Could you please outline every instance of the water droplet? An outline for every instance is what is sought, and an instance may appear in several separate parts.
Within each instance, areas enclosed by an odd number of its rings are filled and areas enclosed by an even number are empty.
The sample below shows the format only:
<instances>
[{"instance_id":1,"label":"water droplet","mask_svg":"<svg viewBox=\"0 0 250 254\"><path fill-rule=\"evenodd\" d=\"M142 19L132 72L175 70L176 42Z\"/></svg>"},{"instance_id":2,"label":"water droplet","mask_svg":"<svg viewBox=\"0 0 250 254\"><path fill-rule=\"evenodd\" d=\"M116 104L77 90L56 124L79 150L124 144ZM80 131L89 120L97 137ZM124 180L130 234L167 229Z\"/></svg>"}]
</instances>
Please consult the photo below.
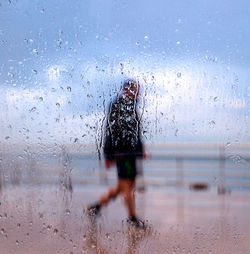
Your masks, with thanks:
<instances>
[{"instance_id":1,"label":"water droplet","mask_svg":"<svg viewBox=\"0 0 250 254\"><path fill-rule=\"evenodd\" d=\"M213 98L214 102L217 102L218 101L218 97L216 96Z\"/></svg>"},{"instance_id":2,"label":"water droplet","mask_svg":"<svg viewBox=\"0 0 250 254\"><path fill-rule=\"evenodd\" d=\"M19 246L19 242L20 241L16 240L16 245Z\"/></svg>"},{"instance_id":3,"label":"water droplet","mask_svg":"<svg viewBox=\"0 0 250 254\"><path fill-rule=\"evenodd\" d=\"M177 41L176 44L179 45L182 43L179 41Z\"/></svg>"},{"instance_id":4,"label":"water droplet","mask_svg":"<svg viewBox=\"0 0 250 254\"><path fill-rule=\"evenodd\" d=\"M58 48L61 48L62 41L63 40L59 39L57 41Z\"/></svg>"},{"instance_id":5,"label":"water droplet","mask_svg":"<svg viewBox=\"0 0 250 254\"><path fill-rule=\"evenodd\" d=\"M6 140L10 139L10 136L6 136L5 139Z\"/></svg>"},{"instance_id":6,"label":"water droplet","mask_svg":"<svg viewBox=\"0 0 250 254\"><path fill-rule=\"evenodd\" d=\"M39 98L39 101L43 101L43 97L41 95Z\"/></svg>"},{"instance_id":7,"label":"water droplet","mask_svg":"<svg viewBox=\"0 0 250 254\"><path fill-rule=\"evenodd\" d=\"M141 45L140 44L137 40L136 45L137 46Z\"/></svg>"},{"instance_id":8,"label":"water droplet","mask_svg":"<svg viewBox=\"0 0 250 254\"><path fill-rule=\"evenodd\" d=\"M57 102L56 105L58 107L60 107L60 103Z\"/></svg>"},{"instance_id":9,"label":"water droplet","mask_svg":"<svg viewBox=\"0 0 250 254\"><path fill-rule=\"evenodd\" d=\"M58 229L56 227L53 231L54 234L57 234L58 233Z\"/></svg>"},{"instance_id":10,"label":"water droplet","mask_svg":"<svg viewBox=\"0 0 250 254\"><path fill-rule=\"evenodd\" d=\"M51 225L48 225L46 228L48 231L51 230L52 226L51 228Z\"/></svg>"},{"instance_id":11,"label":"water droplet","mask_svg":"<svg viewBox=\"0 0 250 254\"><path fill-rule=\"evenodd\" d=\"M39 73L38 72L38 71L34 69L31 71L35 74Z\"/></svg>"},{"instance_id":12,"label":"water droplet","mask_svg":"<svg viewBox=\"0 0 250 254\"><path fill-rule=\"evenodd\" d=\"M35 112L37 108L36 107L32 107L29 111L30 112Z\"/></svg>"},{"instance_id":13,"label":"water droplet","mask_svg":"<svg viewBox=\"0 0 250 254\"><path fill-rule=\"evenodd\" d=\"M177 136L178 132L178 127L175 131L175 136Z\"/></svg>"},{"instance_id":14,"label":"water droplet","mask_svg":"<svg viewBox=\"0 0 250 254\"><path fill-rule=\"evenodd\" d=\"M210 125L214 125L215 123L215 121L214 120L210 120L209 123Z\"/></svg>"},{"instance_id":15,"label":"water droplet","mask_svg":"<svg viewBox=\"0 0 250 254\"><path fill-rule=\"evenodd\" d=\"M72 212L68 209L65 210L66 215L68 215Z\"/></svg>"},{"instance_id":16,"label":"water droplet","mask_svg":"<svg viewBox=\"0 0 250 254\"><path fill-rule=\"evenodd\" d=\"M234 162L236 164L242 163L241 164L243 163L244 165L246 162L246 161L241 155L237 154L233 155L230 155L228 158Z\"/></svg>"},{"instance_id":17,"label":"water droplet","mask_svg":"<svg viewBox=\"0 0 250 254\"><path fill-rule=\"evenodd\" d=\"M108 240L109 239L111 238L111 234L110 233L106 233L105 236Z\"/></svg>"},{"instance_id":18,"label":"water droplet","mask_svg":"<svg viewBox=\"0 0 250 254\"><path fill-rule=\"evenodd\" d=\"M144 39L148 40L146 39L148 39L150 38L146 35L145 34Z\"/></svg>"},{"instance_id":19,"label":"water droplet","mask_svg":"<svg viewBox=\"0 0 250 254\"><path fill-rule=\"evenodd\" d=\"M8 72L8 76L12 78L16 75L13 73Z\"/></svg>"},{"instance_id":20,"label":"water droplet","mask_svg":"<svg viewBox=\"0 0 250 254\"><path fill-rule=\"evenodd\" d=\"M72 90L70 86L67 86L67 89L70 93L71 91Z\"/></svg>"},{"instance_id":21,"label":"water droplet","mask_svg":"<svg viewBox=\"0 0 250 254\"><path fill-rule=\"evenodd\" d=\"M32 52L36 54L38 54L38 50L37 49L33 49L33 51Z\"/></svg>"},{"instance_id":22,"label":"water droplet","mask_svg":"<svg viewBox=\"0 0 250 254\"><path fill-rule=\"evenodd\" d=\"M181 72L178 72L177 75L178 78L181 78Z\"/></svg>"}]
</instances>

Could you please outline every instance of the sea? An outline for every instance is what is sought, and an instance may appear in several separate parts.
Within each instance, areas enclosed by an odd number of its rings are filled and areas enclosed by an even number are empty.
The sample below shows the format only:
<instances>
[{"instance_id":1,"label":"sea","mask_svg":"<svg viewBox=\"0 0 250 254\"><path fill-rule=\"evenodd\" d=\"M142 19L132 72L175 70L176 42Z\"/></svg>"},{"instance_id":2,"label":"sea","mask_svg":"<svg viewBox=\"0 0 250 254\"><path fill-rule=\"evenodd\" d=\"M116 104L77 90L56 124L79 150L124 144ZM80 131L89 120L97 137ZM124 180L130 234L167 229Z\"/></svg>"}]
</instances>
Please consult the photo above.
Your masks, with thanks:
<instances>
[{"instance_id":1,"label":"sea","mask_svg":"<svg viewBox=\"0 0 250 254\"><path fill-rule=\"evenodd\" d=\"M185 144L154 144L146 145L146 159L138 159L137 164L138 178L137 182L138 188L143 190L148 187L160 188L185 189L191 191L216 191L219 193L230 193L233 191L250 191L250 144L245 144L191 143ZM105 168L102 152L95 144L81 144L75 145L67 144L21 144L3 145L2 143L0 153L0 189L13 185L47 185L56 184L61 185L66 188L77 188L87 185L111 185L115 184L117 177L115 167L108 169Z\"/></svg>"}]
</instances>

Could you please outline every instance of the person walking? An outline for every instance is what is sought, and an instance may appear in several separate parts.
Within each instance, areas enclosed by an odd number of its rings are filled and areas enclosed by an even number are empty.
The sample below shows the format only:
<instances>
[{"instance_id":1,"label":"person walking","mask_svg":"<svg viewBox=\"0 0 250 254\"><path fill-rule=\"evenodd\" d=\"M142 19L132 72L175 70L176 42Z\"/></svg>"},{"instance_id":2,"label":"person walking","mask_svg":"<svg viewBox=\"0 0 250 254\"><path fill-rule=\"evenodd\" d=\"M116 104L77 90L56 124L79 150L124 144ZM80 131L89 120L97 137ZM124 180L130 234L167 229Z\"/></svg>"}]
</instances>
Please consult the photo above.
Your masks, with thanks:
<instances>
[{"instance_id":1,"label":"person walking","mask_svg":"<svg viewBox=\"0 0 250 254\"><path fill-rule=\"evenodd\" d=\"M116 185L111 188L99 198L98 202L88 206L88 215L93 216L97 216L104 205L108 204L110 200L115 199L120 193L123 196L128 213L128 222L137 227L145 228L145 223L136 216L135 201L135 195L134 195L137 172L136 163L137 158L142 158L145 156L143 143L141 137L141 132L140 119L138 115L137 108L140 87L138 82L132 79L128 79L123 84L121 94L116 97L114 101L110 104L104 134L104 150L105 164L106 168L110 168L112 165L116 164L118 180Z\"/></svg>"}]
</instances>

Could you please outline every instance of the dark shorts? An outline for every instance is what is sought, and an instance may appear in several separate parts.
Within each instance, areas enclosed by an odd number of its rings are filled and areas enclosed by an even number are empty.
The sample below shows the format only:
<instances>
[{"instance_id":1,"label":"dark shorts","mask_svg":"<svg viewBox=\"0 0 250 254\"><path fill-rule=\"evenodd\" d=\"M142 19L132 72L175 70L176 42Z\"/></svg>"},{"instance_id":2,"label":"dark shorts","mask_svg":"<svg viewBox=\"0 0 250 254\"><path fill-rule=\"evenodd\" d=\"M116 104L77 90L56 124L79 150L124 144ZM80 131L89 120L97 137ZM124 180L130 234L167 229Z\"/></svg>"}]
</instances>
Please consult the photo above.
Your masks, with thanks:
<instances>
[{"instance_id":1,"label":"dark shorts","mask_svg":"<svg viewBox=\"0 0 250 254\"><path fill-rule=\"evenodd\" d=\"M116 159L116 164L117 168L118 178L123 179L133 179L135 178L137 174L136 163L136 158L134 157L128 157L126 158L122 158Z\"/></svg>"}]
</instances>

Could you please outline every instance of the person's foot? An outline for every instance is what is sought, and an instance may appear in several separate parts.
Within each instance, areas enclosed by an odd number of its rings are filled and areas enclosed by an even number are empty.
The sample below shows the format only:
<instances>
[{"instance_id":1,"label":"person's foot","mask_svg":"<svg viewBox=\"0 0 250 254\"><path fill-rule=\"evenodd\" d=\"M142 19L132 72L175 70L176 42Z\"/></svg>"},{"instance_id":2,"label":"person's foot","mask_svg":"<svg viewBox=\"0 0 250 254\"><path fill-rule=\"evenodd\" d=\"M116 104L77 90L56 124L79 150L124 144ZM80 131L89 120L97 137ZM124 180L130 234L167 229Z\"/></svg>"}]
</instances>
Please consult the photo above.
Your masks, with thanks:
<instances>
[{"instance_id":1,"label":"person's foot","mask_svg":"<svg viewBox=\"0 0 250 254\"><path fill-rule=\"evenodd\" d=\"M140 219L136 217L129 217L127 220L127 222L131 225L136 227L136 228L145 230L147 226L145 222Z\"/></svg>"},{"instance_id":2,"label":"person's foot","mask_svg":"<svg viewBox=\"0 0 250 254\"><path fill-rule=\"evenodd\" d=\"M99 204L95 204L87 206L86 212L87 216L96 218L99 214L100 216L100 208L101 208Z\"/></svg>"}]
</instances>

